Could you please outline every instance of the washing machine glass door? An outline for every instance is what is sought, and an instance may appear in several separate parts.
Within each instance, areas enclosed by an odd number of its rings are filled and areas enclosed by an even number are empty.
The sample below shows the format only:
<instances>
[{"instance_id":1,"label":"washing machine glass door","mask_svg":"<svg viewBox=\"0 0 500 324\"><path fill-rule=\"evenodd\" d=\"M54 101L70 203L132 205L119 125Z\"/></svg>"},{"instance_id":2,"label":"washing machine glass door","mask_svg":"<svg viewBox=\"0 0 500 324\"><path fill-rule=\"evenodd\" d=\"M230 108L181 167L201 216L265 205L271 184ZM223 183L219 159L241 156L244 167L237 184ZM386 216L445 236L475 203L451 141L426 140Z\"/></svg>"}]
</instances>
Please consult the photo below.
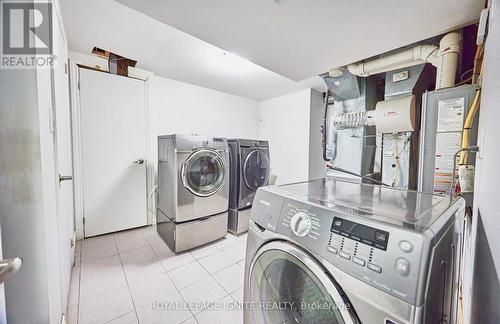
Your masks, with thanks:
<instances>
[{"instance_id":1,"label":"washing machine glass door","mask_svg":"<svg viewBox=\"0 0 500 324\"><path fill-rule=\"evenodd\" d=\"M252 150L247 156L244 162L243 171L243 175L244 181L247 187L253 191L258 190L256 189L267 184L269 178L270 168L270 164L268 156L264 152L260 150Z\"/></svg>"},{"instance_id":2,"label":"washing machine glass door","mask_svg":"<svg viewBox=\"0 0 500 324\"><path fill-rule=\"evenodd\" d=\"M359 323L352 307L329 276L326 275L322 267L305 253L291 245L279 242L272 242L260 249L251 266L250 275L250 299L253 303L251 312L255 323L305 323L323 324L346 323Z\"/></svg>"},{"instance_id":3,"label":"washing machine glass door","mask_svg":"<svg viewBox=\"0 0 500 324\"><path fill-rule=\"evenodd\" d=\"M202 149L196 151L189 156L183 164L181 168L181 176L183 184L190 192L198 196L206 197L214 194L225 184L227 170L225 162L216 151L207 149Z\"/></svg>"}]
</instances>

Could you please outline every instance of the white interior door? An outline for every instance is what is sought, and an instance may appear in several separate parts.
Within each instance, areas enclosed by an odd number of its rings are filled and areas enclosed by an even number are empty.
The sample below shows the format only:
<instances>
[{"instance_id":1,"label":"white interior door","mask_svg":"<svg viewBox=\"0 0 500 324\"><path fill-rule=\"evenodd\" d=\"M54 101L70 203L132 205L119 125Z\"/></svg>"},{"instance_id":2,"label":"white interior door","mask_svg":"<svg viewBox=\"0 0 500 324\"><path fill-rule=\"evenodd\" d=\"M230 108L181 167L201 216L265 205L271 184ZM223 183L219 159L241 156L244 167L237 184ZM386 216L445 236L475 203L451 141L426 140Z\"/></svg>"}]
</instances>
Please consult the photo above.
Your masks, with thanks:
<instances>
[{"instance_id":1,"label":"white interior door","mask_svg":"<svg viewBox=\"0 0 500 324\"><path fill-rule=\"evenodd\" d=\"M79 81L82 169L84 224L84 233L86 237L147 225L145 147L146 143L145 82L138 80L87 69L79 68Z\"/></svg>"},{"instance_id":2,"label":"white interior door","mask_svg":"<svg viewBox=\"0 0 500 324\"><path fill-rule=\"evenodd\" d=\"M54 54L57 55L57 61L54 67L52 78L53 78L53 96L55 112L56 155L57 171L59 179L59 183L57 193L58 224L57 225L59 250L61 285L61 295L62 307L63 313L66 310L69 291L71 271L74 260L74 247L73 243L74 223L74 190L72 178L73 174L72 151L71 123L69 93L67 57L67 44L62 26L59 21L57 16L54 11L54 30L53 34Z\"/></svg>"}]
</instances>

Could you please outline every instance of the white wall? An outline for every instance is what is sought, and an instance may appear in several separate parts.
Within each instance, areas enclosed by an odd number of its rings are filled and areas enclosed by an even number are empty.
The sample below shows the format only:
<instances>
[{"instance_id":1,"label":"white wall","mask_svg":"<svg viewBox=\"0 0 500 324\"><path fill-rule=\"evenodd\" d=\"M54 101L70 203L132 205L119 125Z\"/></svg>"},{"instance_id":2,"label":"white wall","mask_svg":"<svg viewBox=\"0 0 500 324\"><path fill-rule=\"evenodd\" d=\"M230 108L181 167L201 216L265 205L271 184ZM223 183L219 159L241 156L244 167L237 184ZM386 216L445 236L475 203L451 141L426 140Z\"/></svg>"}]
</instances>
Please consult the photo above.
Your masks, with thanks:
<instances>
[{"instance_id":1,"label":"white wall","mask_svg":"<svg viewBox=\"0 0 500 324\"><path fill-rule=\"evenodd\" d=\"M498 307L500 298L500 244L498 240L498 234L500 230L500 219L498 209L498 196L500 180L499 164L500 158L500 147L498 143L500 136L500 91L500 63L499 59L500 47L500 0L492 0L489 21L489 31L486 42L484 61L484 73L482 90L481 107L479 119L479 139L480 153L476 162L475 196L473 222L473 236L472 241L476 243L474 271L473 277L467 276L465 280L467 298L473 298L471 311L466 307L466 318L470 318L470 323L500 323L500 308ZM472 292L468 289L472 280L473 284Z\"/></svg>"},{"instance_id":2,"label":"white wall","mask_svg":"<svg viewBox=\"0 0 500 324\"><path fill-rule=\"evenodd\" d=\"M324 177L326 172L325 163L323 156L322 135L321 130L323 125L324 111L323 93L319 92L315 90L311 90L310 107L310 115L309 150L309 179L316 179Z\"/></svg>"},{"instance_id":3,"label":"white wall","mask_svg":"<svg viewBox=\"0 0 500 324\"><path fill-rule=\"evenodd\" d=\"M237 138L258 138L258 102L253 100L165 78L155 76L150 79L150 103L149 107L150 137L150 144L156 148L156 140L158 135L165 135L179 133L207 135L216 137ZM156 155L150 158L156 160Z\"/></svg>"},{"instance_id":4,"label":"white wall","mask_svg":"<svg viewBox=\"0 0 500 324\"><path fill-rule=\"evenodd\" d=\"M261 139L269 141L270 148L271 174L277 176L276 184L282 184L308 180L309 176L309 142L310 120L311 89L306 89L298 92L266 100L260 102L259 107L260 118L259 129L259 135Z\"/></svg>"}]
</instances>

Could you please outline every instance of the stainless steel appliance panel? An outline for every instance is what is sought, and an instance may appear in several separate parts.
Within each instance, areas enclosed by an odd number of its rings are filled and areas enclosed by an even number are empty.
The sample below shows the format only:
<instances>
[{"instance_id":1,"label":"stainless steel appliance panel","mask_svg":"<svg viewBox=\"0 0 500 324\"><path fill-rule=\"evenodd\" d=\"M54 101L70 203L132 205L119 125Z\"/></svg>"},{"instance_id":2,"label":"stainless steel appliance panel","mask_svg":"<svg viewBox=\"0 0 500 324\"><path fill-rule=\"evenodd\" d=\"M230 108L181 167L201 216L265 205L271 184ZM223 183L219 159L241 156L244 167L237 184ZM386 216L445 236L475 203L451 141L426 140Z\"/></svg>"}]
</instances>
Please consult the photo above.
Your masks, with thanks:
<instances>
[{"instance_id":1,"label":"stainless steel appliance panel","mask_svg":"<svg viewBox=\"0 0 500 324\"><path fill-rule=\"evenodd\" d=\"M430 193L449 194L451 182L451 177L453 161L453 156L461 147L461 140L463 124L468 113L478 87L474 85L465 85L459 87L438 90L424 93L423 97L422 126L420 137L420 157L418 187L419 191ZM439 118L440 110L450 110L462 107L459 112L462 120L457 128L448 121L448 125L443 124L439 126ZM475 124L471 133L471 145L475 145L477 138L477 125L478 119L476 118ZM445 122L450 119L444 111L441 121ZM475 163L475 154L469 154L470 162ZM460 106L452 107L454 101Z\"/></svg>"},{"instance_id":2,"label":"stainless steel appliance panel","mask_svg":"<svg viewBox=\"0 0 500 324\"><path fill-rule=\"evenodd\" d=\"M398 323L431 323L452 322L456 321L458 294L458 256L465 204L463 198L451 201L446 197L381 187L344 179L328 178L277 187L266 187L258 189L251 216L245 275L245 298L251 299L251 268L258 251L266 247L269 241L286 241L314 257L313 261L321 264L345 293L361 322L371 322L375 319L388 319ZM250 310L245 312L245 323L256 323ZM292 280L284 277L279 280Z\"/></svg>"},{"instance_id":3,"label":"stainless steel appliance panel","mask_svg":"<svg viewBox=\"0 0 500 324\"><path fill-rule=\"evenodd\" d=\"M247 208L242 210L232 209L230 208L228 211L228 231L234 234L238 235L243 233L248 230L249 219L251 211L251 208Z\"/></svg>"},{"instance_id":4,"label":"stainless steel appliance panel","mask_svg":"<svg viewBox=\"0 0 500 324\"><path fill-rule=\"evenodd\" d=\"M227 218L229 186L228 153L227 139L218 138L210 138L193 135L170 135L158 137L158 191L157 230L159 234L174 252L178 252L208 243L225 236L227 232Z\"/></svg>"},{"instance_id":5,"label":"stainless steel appliance panel","mask_svg":"<svg viewBox=\"0 0 500 324\"><path fill-rule=\"evenodd\" d=\"M312 250L303 249L302 254L313 257L307 263L316 263L321 270L316 269L317 272L321 271L328 274L337 289L341 289L344 295L344 306L354 312L356 316L350 314L344 316L346 324L350 321L357 323L390 323L385 321L386 319L394 321L394 323L422 323L422 316L423 308L409 304L381 290L359 280L324 260L322 256L317 254ZM254 221L250 220L246 256L245 271L244 302L251 304L254 299L250 287L250 280L253 262L260 251L264 248L268 248L281 249L272 245L270 244L277 241L291 242L295 247L299 247L301 244L292 238L268 230L264 230L258 225ZM251 308L244 308L244 324L261 324L255 319ZM292 279L284 277L283 280Z\"/></svg>"},{"instance_id":6,"label":"stainless steel appliance panel","mask_svg":"<svg viewBox=\"0 0 500 324\"><path fill-rule=\"evenodd\" d=\"M163 138L158 140L158 173L157 171L158 179L158 209L161 210L164 216L174 219L176 215L176 203L175 199L177 191L177 161L175 152L174 141L170 138Z\"/></svg>"},{"instance_id":7,"label":"stainless steel appliance panel","mask_svg":"<svg viewBox=\"0 0 500 324\"><path fill-rule=\"evenodd\" d=\"M176 157L178 169L177 176L177 200L175 216L175 221L180 222L187 221L202 217L216 214L227 211L228 207L229 183L229 173L227 167L225 167L223 184L215 193L209 196L204 196L196 195L183 184L182 166L193 152L186 153L178 152ZM225 165L227 165L228 155L227 150L218 152L223 157Z\"/></svg>"},{"instance_id":8,"label":"stainless steel appliance panel","mask_svg":"<svg viewBox=\"0 0 500 324\"><path fill-rule=\"evenodd\" d=\"M159 234L165 241L172 251L177 253L198 247L224 237L227 233L227 212L225 212L206 218L198 219L188 222L180 223L176 223L167 218L165 222L159 223L157 226L157 230Z\"/></svg>"}]
</instances>

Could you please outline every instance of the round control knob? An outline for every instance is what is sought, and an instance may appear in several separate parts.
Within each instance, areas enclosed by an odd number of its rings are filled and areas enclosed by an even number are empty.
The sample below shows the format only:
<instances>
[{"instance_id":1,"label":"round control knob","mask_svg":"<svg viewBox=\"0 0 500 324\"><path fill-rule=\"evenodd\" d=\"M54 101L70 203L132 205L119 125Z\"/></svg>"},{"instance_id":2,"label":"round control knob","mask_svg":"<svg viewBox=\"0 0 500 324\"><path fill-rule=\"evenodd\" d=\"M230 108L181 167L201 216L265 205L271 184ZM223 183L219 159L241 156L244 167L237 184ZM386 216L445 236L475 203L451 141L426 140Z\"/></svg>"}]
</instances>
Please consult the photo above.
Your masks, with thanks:
<instances>
[{"instance_id":1,"label":"round control knob","mask_svg":"<svg viewBox=\"0 0 500 324\"><path fill-rule=\"evenodd\" d=\"M291 219L291 223L290 221L292 231L295 235L299 237L303 237L309 234L311 227L312 226L310 217L304 212L297 212Z\"/></svg>"}]
</instances>

